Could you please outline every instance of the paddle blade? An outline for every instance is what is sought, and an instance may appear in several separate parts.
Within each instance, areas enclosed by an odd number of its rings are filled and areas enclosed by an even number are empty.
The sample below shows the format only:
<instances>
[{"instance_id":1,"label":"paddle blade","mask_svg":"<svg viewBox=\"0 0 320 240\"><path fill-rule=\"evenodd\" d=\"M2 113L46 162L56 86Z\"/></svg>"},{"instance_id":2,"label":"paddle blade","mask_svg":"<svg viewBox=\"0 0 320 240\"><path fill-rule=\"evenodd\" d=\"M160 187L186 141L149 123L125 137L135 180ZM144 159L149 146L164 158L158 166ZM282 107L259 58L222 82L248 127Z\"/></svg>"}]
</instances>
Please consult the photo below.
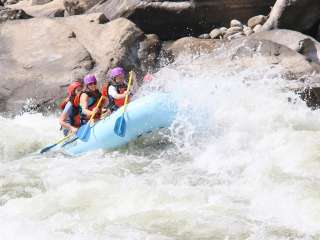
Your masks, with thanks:
<instances>
[{"instance_id":1,"label":"paddle blade","mask_svg":"<svg viewBox=\"0 0 320 240\"><path fill-rule=\"evenodd\" d=\"M50 145L40 150L40 154L42 154L46 152L57 145L57 143Z\"/></svg>"},{"instance_id":2,"label":"paddle blade","mask_svg":"<svg viewBox=\"0 0 320 240\"><path fill-rule=\"evenodd\" d=\"M126 132L126 122L124 118L124 115L123 115L117 119L115 125L114 130L115 134L121 137L124 137Z\"/></svg>"},{"instance_id":3,"label":"paddle blade","mask_svg":"<svg viewBox=\"0 0 320 240\"><path fill-rule=\"evenodd\" d=\"M84 141L88 139L90 130L90 123L86 123L86 124L80 127L76 133L76 135L80 140Z\"/></svg>"}]
</instances>

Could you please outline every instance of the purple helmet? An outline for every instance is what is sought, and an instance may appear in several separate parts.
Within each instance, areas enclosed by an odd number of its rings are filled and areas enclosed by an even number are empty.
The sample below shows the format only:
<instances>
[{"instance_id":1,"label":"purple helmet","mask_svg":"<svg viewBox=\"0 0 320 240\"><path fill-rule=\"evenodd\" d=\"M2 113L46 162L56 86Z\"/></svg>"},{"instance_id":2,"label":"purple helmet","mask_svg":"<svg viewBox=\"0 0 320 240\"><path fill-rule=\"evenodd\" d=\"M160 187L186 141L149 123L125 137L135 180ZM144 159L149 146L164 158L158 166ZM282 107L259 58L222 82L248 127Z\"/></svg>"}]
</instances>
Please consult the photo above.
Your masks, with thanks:
<instances>
[{"instance_id":1,"label":"purple helmet","mask_svg":"<svg viewBox=\"0 0 320 240\"><path fill-rule=\"evenodd\" d=\"M126 74L125 73L124 69L120 67L115 67L117 68L113 68L111 71L111 76L112 78L115 77L122 75Z\"/></svg>"},{"instance_id":2,"label":"purple helmet","mask_svg":"<svg viewBox=\"0 0 320 240\"><path fill-rule=\"evenodd\" d=\"M87 85L91 84L92 83L97 83L96 77L93 75L86 75L84 78L84 84Z\"/></svg>"}]
</instances>

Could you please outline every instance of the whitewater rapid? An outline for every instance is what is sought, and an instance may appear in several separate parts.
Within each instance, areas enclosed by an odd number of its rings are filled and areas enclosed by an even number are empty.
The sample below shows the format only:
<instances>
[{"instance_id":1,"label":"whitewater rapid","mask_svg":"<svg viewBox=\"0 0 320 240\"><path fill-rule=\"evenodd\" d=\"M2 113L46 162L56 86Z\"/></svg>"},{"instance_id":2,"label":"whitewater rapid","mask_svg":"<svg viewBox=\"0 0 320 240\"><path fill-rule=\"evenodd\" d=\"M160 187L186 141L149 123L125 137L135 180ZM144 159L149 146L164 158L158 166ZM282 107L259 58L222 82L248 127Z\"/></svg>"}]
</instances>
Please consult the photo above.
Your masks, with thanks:
<instances>
[{"instance_id":1,"label":"whitewater rapid","mask_svg":"<svg viewBox=\"0 0 320 240\"><path fill-rule=\"evenodd\" d=\"M139 90L138 96L159 90L173 93L178 98L179 112L177 118L169 130L143 137L123 148L108 152L101 150L88 153L79 157L71 157L60 153L36 154L40 148L60 138L57 115L45 116L37 114L26 113L13 119L0 118L1 133L0 138L0 240L20 240L66 239L70 240L113 239L183 240L206 239L320 239L320 111L308 108L305 103L287 87L287 83L275 69L265 67L243 71L217 68L205 69L196 66L186 69L170 66L157 73L155 80Z\"/></svg>"}]
</instances>

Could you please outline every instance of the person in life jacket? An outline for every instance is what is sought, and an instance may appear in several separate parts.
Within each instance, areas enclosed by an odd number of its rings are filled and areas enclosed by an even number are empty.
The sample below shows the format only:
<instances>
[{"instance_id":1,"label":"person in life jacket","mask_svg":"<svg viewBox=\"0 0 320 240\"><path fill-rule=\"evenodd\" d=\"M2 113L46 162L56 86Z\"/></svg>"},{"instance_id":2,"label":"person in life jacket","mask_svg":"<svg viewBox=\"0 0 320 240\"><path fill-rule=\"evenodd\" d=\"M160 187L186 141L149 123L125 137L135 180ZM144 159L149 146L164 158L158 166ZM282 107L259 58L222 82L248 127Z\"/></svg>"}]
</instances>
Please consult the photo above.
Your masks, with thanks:
<instances>
[{"instance_id":1,"label":"person in life jacket","mask_svg":"<svg viewBox=\"0 0 320 240\"><path fill-rule=\"evenodd\" d=\"M108 97L109 103L108 107L112 113L118 109L118 108L124 105L125 98L127 93L127 85L125 81L125 73L124 69L120 67L117 67L112 69L110 73L111 81L107 82L104 86L102 90Z\"/></svg>"},{"instance_id":2,"label":"person in life jacket","mask_svg":"<svg viewBox=\"0 0 320 240\"><path fill-rule=\"evenodd\" d=\"M82 92L80 96L80 117L81 125L82 125L86 124L92 115L94 114L94 118L95 120L100 119L101 111L101 107L97 107L97 105L101 96L100 92L97 88L97 81L95 76L93 75L86 75L84 79L85 88ZM103 106L103 101L100 106Z\"/></svg>"},{"instance_id":3,"label":"person in life jacket","mask_svg":"<svg viewBox=\"0 0 320 240\"><path fill-rule=\"evenodd\" d=\"M63 134L66 136L71 132L75 133L78 129L80 126L79 102L80 95L82 88L82 84L79 82L73 82L68 86L67 91L68 96L60 105L60 107L63 111L60 116L59 121L63 131Z\"/></svg>"}]
</instances>

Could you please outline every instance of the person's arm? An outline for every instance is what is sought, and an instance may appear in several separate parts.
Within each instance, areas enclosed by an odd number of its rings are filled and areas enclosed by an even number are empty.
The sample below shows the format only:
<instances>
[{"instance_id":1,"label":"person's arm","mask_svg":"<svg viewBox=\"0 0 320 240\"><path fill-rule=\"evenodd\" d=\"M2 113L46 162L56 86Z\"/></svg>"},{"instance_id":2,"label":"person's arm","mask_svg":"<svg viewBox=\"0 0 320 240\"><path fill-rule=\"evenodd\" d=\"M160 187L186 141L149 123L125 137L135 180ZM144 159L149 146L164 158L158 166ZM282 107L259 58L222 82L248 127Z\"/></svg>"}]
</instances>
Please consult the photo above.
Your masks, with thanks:
<instances>
[{"instance_id":1,"label":"person's arm","mask_svg":"<svg viewBox=\"0 0 320 240\"><path fill-rule=\"evenodd\" d=\"M89 117L93 114L95 114L96 113L98 109L96 108L95 107L92 111L88 109L88 95L84 93L82 95L81 93L80 101L80 105L83 113L87 115Z\"/></svg>"},{"instance_id":2,"label":"person's arm","mask_svg":"<svg viewBox=\"0 0 320 240\"><path fill-rule=\"evenodd\" d=\"M69 106L67 104L64 110L61 114L59 120L59 122L62 127L67 129L73 132L76 132L77 130L77 128L73 126L69 123L67 123L67 121L69 113L70 110L68 110Z\"/></svg>"}]
</instances>

